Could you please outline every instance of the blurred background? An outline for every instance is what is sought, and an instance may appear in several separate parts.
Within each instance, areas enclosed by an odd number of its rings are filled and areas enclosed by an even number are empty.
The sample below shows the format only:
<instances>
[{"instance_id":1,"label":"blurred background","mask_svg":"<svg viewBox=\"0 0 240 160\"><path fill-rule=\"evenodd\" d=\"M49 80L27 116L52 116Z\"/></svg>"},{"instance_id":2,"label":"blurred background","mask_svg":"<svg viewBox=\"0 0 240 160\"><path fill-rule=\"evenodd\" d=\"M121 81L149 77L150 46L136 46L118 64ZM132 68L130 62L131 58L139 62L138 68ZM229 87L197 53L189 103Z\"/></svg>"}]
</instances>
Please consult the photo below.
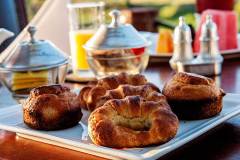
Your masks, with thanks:
<instances>
[{"instance_id":1,"label":"blurred background","mask_svg":"<svg viewBox=\"0 0 240 160\"><path fill-rule=\"evenodd\" d=\"M192 25L192 27L196 27L196 13L200 13L207 8L229 10L235 10L238 15L240 14L240 0L177 0L103 0L106 4L106 10L109 10L111 8L117 8L125 10L124 15L128 17L128 21L132 22L138 30L144 30L148 31L157 32L159 28L169 28L171 29L177 24L179 16L184 16L187 23ZM17 35L27 24L34 16L37 12L45 0L2 0L0 3L0 28L5 28L13 32ZM134 15L135 13L141 15L142 12L149 14L150 19L144 19L147 21L155 21L153 22L145 22L148 23L154 23L153 26L145 27L147 26L142 27L134 21L134 16L129 18L129 15ZM14 37L6 42L1 46L1 51L12 41ZM93 0L71 0L75 2L80 2L91 1ZM145 10L141 9L135 9L141 7L145 7ZM238 16L238 21L240 21L240 16ZM139 21L141 19L136 19Z\"/></svg>"}]
</instances>

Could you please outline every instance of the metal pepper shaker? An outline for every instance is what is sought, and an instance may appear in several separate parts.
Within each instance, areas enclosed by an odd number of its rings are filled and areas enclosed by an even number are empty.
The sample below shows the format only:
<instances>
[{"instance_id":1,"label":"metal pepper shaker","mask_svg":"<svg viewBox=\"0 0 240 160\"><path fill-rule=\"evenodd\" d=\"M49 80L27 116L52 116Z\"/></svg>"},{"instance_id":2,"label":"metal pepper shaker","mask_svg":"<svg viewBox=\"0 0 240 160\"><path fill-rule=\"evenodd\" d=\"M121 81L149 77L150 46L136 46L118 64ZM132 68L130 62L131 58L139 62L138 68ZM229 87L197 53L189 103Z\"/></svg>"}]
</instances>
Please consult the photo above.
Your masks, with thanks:
<instances>
[{"instance_id":1,"label":"metal pepper shaker","mask_svg":"<svg viewBox=\"0 0 240 160\"><path fill-rule=\"evenodd\" d=\"M185 23L184 17L179 17L179 23L177 27L175 28L174 33L174 52L172 57L169 62L172 69L177 70L177 63L187 63L192 61L193 59L192 47L191 44L192 40L190 27Z\"/></svg>"},{"instance_id":2,"label":"metal pepper shaker","mask_svg":"<svg viewBox=\"0 0 240 160\"><path fill-rule=\"evenodd\" d=\"M217 75L221 73L221 68L223 60L223 58L219 51L218 41L219 39L217 31L217 27L215 23L213 22L212 17L211 15L207 15L204 24L202 25L200 39L199 37L200 43L200 53L196 60L197 63L212 63L214 66L212 70L209 70L209 75Z\"/></svg>"},{"instance_id":3,"label":"metal pepper shaker","mask_svg":"<svg viewBox=\"0 0 240 160\"><path fill-rule=\"evenodd\" d=\"M201 34L199 39L200 41L200 52L197 58L192 61L189 63L177 63L177 70L180 71L190 72L199 74L207 76L211 76L220 74L222 70L222 66L223 58L220 53L219 51L218 44L219 36L218 38L217 28L216 24L213 22L212 17L211 15L207 15L206 19L202 26L201 30Z\"/></svg>"}]
</instances>

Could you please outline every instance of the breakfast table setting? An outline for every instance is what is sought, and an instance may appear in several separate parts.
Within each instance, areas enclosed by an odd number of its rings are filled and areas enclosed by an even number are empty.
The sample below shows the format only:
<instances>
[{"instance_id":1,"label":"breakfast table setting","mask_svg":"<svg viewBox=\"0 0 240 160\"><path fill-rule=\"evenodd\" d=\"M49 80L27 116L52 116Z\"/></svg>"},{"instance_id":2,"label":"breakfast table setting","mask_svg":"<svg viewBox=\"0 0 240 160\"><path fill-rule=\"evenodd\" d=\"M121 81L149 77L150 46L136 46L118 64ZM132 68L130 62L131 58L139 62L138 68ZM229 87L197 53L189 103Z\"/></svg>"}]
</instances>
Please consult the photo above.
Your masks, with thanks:
<instances>
[{"instance_id":1,"label":"breakfast table setting","mask_svg":"<svg viewBox=\"0 0 240 160\"><path fill-rule=\"evenodd\" d=\"M192 31L184 17L180 16L178 22L173 31L164 29L156 33L139 31L132 25L124 21L124 16L119 9L112 9L105 14L105 2L83 2L77 3L65 1L61 2L48 0L33 19L4 51L0 56L0 159L16 160L45 159L140 159L144 160L161 159L215 159L219 160L232 159L240 159L240 55L240 42L237 30L237 17L234 11L206 10L202 12L196 31ZM5 29L0 29L0 40L2 41L14 35ZM107 15L111 22L104 21ZM227 30L231 35L226 34ZM221 24L227 21L225 25Z\"/></svg>"},{"instance_id":2,"label":"breakfast table setting","mask_svg":"<svg viewBox=\"0 0 240 160\"><path fill-rule=\"evenodd\" d=\"M223 159L221 160L230 159L238 160L240 156L239 149L240 123L240 116L235 117L230 119L218 126L199 137L177 149L160 158L166 160L171 159L176 159L176 160L180 157L184 159ZM47 159L85 159L83 160L90 159L105 159L93 155L64 148L28 139L23 138L16 135L16 133L7 131L2 129L0 132L0 157L3 159ZM223 89L227 92L236 93L240 93L240 85L238 79L240 78L237 73L240 68L240 62L238 60L234 61L226 62L223 66L223 72L220 78L221 85ZM161 68L157 66L152 66L147 69L144 74L154 83L161 87L166 80L173 74L168 64L162 64ZM11 94L5 87L1 86L0 91L0 95L1 108L15 105L18 103L12 98ZM79 88L83 85L78 83L73 83L65 82L72 88Z\"/></svg>"}]
</instances>

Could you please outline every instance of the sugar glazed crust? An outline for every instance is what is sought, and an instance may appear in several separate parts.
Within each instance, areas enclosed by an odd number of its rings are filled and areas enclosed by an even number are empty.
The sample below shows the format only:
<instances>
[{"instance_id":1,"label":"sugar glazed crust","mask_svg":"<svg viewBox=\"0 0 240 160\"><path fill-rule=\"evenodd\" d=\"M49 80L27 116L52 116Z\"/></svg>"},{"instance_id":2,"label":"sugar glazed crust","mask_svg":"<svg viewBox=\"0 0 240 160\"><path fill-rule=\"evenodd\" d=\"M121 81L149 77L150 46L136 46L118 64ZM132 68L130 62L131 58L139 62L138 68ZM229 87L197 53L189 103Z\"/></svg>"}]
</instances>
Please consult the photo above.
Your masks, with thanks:
<instances>
[{"instance_id":1,"label":"sugar glazed crust","mask_svg":"<svg viewBox=\"0 0 240 160\"><path fill-rule=\"evenodd\" d=\"M179 122L177 117L171 110L167 103L163 103L162 101L157 102L144 100L141 96L128 96L123 99L113 99L106 102L103 106L98 108L92 112L89 118L88 123L88 129L89 135L92 140L95 144L110 147L120 148L129 147L140 147L157 144L161 144L166 142L173 138L176 134L178 129Z\"/></svg>"},{"instance_id":2,"label":"sugar glazed crust","mask_svg":"<svg viewBox=\"0 0 240 160\"><path fill-rule=\"evenodd\" d=\"M81 108L76 94L71 92L69 88L64 86L58 85L52 85L48 86L44 86L33 89L30 93L30 95L23 105L23 115L24 123L30 127L35 129L44 130L56 130L71 127L77 124L81 120L82 116Z\"/></svg>"},{"instance_id":3,"label":"sugar glazed crust","mask_svg":"<svg viewBox=\"0 0 240 160\"><path fill-rule=\"evenodd\" d=\"M221 112L222 108L222 99L225 94L221 88L217 87L215 83L212 79L202 76L196 74L183 72L179 72L174 75L165 85L162 92L166 97L172 109L177 115L181 119L199 119L208 118L213 116Z\"/></svg>"}]
</instances>

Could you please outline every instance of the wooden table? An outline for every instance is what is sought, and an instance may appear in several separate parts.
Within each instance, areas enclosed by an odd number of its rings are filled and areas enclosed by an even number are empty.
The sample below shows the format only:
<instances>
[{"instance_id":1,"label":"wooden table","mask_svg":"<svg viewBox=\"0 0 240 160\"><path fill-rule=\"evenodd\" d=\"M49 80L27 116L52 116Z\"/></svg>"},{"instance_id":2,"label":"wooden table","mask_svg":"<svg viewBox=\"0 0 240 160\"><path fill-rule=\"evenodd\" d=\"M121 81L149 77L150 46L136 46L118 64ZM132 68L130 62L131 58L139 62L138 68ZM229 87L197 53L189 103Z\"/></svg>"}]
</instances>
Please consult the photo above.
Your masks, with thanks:
<instances>
[{"instance_id":1,"label":"wooden table","mask_svg":"<svg viewBox=\"0 0 240 160\"><path fill-rule=\"evenodd\" d=\"M196 139L180 148L176 150L171 152L165 156L161 158L165 160L194 159L198 159L229 160L240 160L240 116L236 117L231 119ZM65 160L69 159L74 160L83 160L104 159L98 157L50 145L26 139L19 137L14 133L0 130L0 159L9 160L53 160L51 159L60 160ZM215 78L218 84L227 92L240 93L240 61L236 60L234 61L228 61L224 63L222 76ZM150 81L154 82L156 84L160 87L162 87L164 82L172 75L171 69L169 68L168 64L160 64L149 67L145 73ZM3 86L0 90L0 107L8 106L16 103L11 97ZM79 84L69 84L70 86L75 87L79 87Z\"/></svg>"}]
</instances>

